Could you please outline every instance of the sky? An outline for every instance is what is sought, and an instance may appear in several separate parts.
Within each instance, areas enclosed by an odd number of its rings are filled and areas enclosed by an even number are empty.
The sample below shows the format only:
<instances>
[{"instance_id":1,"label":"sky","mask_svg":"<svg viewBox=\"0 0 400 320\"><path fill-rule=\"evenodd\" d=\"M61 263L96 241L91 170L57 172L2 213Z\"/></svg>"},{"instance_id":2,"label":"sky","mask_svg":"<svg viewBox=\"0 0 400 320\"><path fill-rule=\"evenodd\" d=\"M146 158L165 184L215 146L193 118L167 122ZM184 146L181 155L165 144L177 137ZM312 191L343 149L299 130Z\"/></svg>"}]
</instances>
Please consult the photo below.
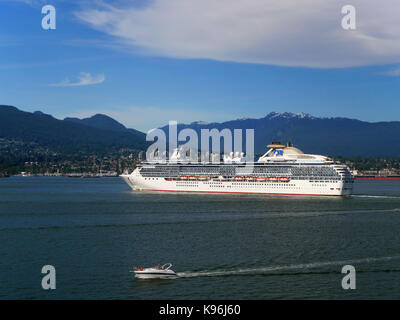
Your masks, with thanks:
<instances>
[{"instance_id":1,"label":"sky","mask_svg":"<svg viewBox=\"0 0 400 320\"><path fill-rule=\"evenodd\" d=\"M383 0L379 2L368 0L279 0L131 0L102 1L98 0L0 0L0 104L12 105L26 111L40 111L51 114L60 119L67 117L87 117L99 113L107 114L129 127L144 131L167 124L170 119L185 123L196 121L220 122L241 118L261 118L273 111L280 112L307 113L319 117L346 117L369 121L400 121L400 3L396 0ZM56 10L56 29L42 29L43 5L52 5ZM342 27L343 19L348 17L348 11L342 14L342 7L350 4L355 8L355 30L348 30Z\"/></svg>"}]
</instances>

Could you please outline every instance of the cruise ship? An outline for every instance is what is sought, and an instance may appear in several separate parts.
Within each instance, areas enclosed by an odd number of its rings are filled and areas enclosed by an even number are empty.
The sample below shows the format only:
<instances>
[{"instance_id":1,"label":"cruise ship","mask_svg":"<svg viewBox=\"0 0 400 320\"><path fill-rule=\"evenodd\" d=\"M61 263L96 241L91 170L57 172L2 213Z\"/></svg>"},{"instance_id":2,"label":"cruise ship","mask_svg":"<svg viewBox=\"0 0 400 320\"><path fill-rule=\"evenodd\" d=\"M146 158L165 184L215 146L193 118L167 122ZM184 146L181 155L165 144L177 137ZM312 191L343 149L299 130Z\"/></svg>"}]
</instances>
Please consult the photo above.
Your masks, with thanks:
<instances>
[{"instance_id":1,"label":"cruise ship","mask_svg":"<svg viewBox=\"0 0 400 320\"><path fill-rule=\"evenodd\" d=\"M244 161L243 154L232 153L223 156L222 163L203 162L184 164L179 161L180 152L178 148L168 161L160 162L154 161L145 161L139 164L131 174L120 175L132 189L138 190L174 192L219 193L260 194L277 195L320 196L340 196L351 195L354 181L354 177L347 166L334 161L330 158L322 155L306 154L289 143L283 144L275 141L268 146L268 151L256 161L250 163Z\"/></svg>"}]
</instances>

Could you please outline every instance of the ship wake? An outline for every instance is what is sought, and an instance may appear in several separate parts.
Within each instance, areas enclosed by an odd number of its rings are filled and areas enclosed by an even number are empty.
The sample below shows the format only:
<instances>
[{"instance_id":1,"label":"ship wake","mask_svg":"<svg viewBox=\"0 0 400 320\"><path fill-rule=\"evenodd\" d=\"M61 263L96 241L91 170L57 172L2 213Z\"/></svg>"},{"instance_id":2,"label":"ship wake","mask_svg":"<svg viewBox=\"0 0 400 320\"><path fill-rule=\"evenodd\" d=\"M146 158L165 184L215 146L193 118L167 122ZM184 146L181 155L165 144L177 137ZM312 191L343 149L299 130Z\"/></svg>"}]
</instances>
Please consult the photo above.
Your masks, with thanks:
<instances>
[{"instance_id":1,"label":"ship wake","mask_svg":"<svg viewBox=\"0 0 400 320\"><path fill-rule=\"evenodd\" d=\"M400 259L400 255L394 255L396 256L375 257L371 257L359 259L355 259L334 261L317 262L301 264L280 265L272 266L268 266L252 268L240 268L228 270L215 270L193 271L189 271L178 273L178 276L183 278L204 277L232 276L251 275L276 274L277 272L298 271L331 266L343 266L349 264L364 264L389 261L393 260Z\"/></svg>"},{"instance_id":2,"label":"ship wake","mask_svg":"<svg viewBox=\"0 0 400 320\"><path fill-rule=\"evenodd\" d=\"M369 198L386 199L400 199L400 196L390 195L352 195L352 197L361 198Z\"/></svg>"}]
</instances>

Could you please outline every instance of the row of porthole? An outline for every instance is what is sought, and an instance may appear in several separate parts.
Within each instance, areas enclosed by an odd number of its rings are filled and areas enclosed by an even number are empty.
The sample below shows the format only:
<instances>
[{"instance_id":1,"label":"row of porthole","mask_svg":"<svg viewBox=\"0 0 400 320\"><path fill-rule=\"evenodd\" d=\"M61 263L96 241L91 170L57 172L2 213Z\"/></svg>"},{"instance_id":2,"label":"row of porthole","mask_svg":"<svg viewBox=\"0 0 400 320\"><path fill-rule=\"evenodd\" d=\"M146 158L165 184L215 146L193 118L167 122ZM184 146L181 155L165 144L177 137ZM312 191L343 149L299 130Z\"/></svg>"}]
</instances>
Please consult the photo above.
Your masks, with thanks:
<instances>
[{"instance_id":1,"label":"row of porthole","mask_svg":"<svg viewBox=\"0 0 400 320\"><path fill-rule=\"evenodd\" d=\"M276 184L274 185L259 184L255 185L229 185L223 186L225 185L208 185L211 187L237 187L241 188L248 187L246 188L253 187L266 186L272 188L289 188L289 187L293 189L294 188L300 189L300 187L296 187L292 185L285 185L287 184L281 185Z\"/></svg>"}]
</instances>

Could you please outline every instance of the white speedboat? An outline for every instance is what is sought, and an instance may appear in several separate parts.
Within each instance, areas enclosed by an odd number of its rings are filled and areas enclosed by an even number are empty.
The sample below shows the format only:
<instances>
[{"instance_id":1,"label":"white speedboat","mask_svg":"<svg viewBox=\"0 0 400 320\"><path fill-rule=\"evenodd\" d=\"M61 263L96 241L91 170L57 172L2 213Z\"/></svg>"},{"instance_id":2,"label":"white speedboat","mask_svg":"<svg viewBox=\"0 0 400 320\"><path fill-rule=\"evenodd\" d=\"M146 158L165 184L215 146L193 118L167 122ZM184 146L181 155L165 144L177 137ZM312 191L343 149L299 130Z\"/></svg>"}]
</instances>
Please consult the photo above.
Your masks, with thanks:
<instances>
[{"instance_id":1,"label":"white speedboat","mask_svg":"<svg viewBox=\"0 0 400 320\"><path fill-rule=\"evenodd\" d=\"M174 271L170 269L172 266L171 262L163 265L162 266L158 265L154 267L146 268L140 267L142 268L134 268L130 272L134 273L136 278L141 279L162 279L173 278L177 278L178 276Z\"/></svg>"}]
</instances>

